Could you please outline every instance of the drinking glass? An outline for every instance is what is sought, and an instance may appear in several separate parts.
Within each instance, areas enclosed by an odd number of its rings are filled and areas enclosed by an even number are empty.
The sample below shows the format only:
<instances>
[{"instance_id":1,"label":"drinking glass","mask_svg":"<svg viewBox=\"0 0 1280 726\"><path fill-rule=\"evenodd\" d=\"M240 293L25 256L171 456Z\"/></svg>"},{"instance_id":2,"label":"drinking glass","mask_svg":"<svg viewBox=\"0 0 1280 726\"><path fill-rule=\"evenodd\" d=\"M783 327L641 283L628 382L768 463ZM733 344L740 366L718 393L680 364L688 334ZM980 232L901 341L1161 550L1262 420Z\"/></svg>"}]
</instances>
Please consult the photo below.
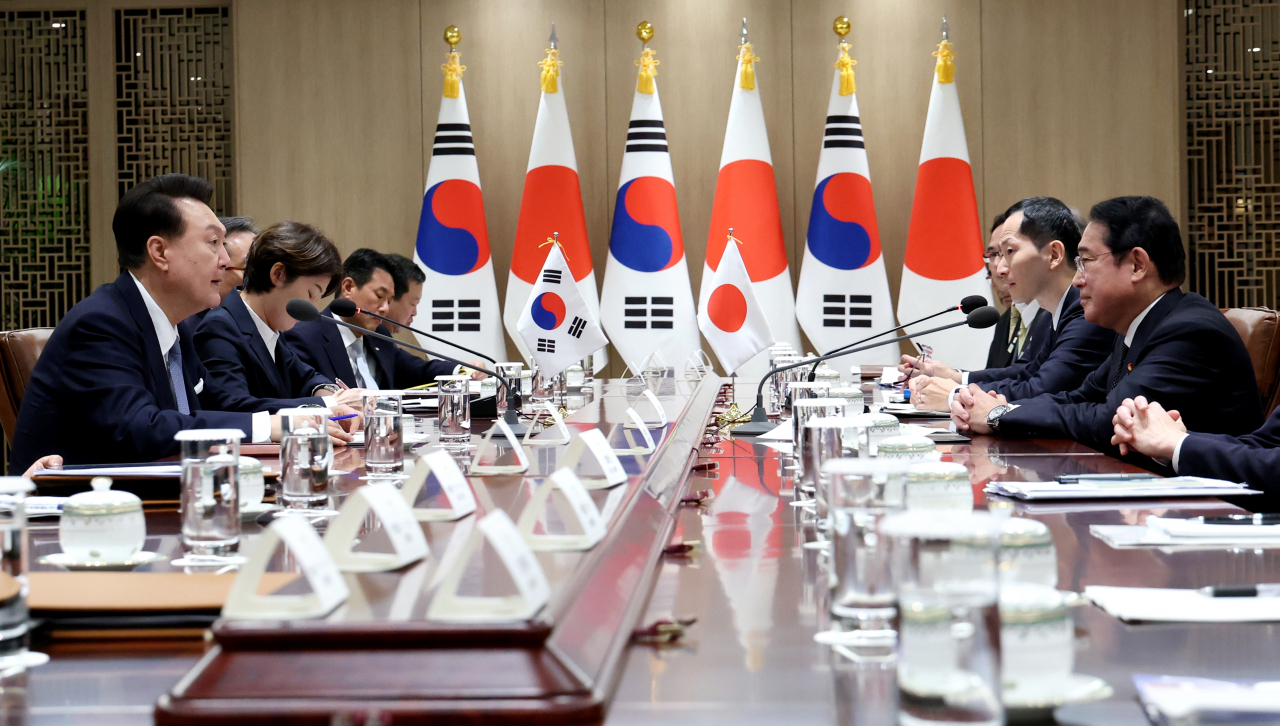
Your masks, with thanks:
<instances>
[{"instance_id":1,"label":"drinking glass","mask_svg":"<svg viewBox=\"0 0 1280 726\"><path fill-rule=\"evenodd\" d=\"M31 480L24 477L0 477L0 666L7 666L9 656L19 656L26 650L29 615L27 601L29 586L27 572L25 496L36 488Z\"/></svg>"},{"instance_id":2,"label":"drinking glass","mask_svg":"<svg viewBox=\"0 0 1280 726\"><path fill-rule=\"evenodd\" d=\"M848 458L828 460L823 465L823 474L830 479L830 534L832 542L831 615L848 629L883 633L893 629L897 611L888 548L880 532L881 523L888 515L903 511L905 478L909 467L906 462Z\"/></svg>"},{"instance_id":3,"label":"drinking glass","mask_svg":"<svg viewBox=\"0 0 1280 726\"><path fill-rule=\"evenodd\" d=\"M836 711L836 724L856 726L898 726L897 660L890 645L885 655L878 657L865 657L856 646L836 645L828 652L829 664L833 679Z\"/></svg>"},{"instance_id":4,"label":"drinking glass","mask_svg":"<svg viewBox=\"0 0 1280 726\"><path fill-rule=\"evenodd\" d=\"M194 555L226 556L238 549L241 531L239 511L239 449L244 433L237 429L191 429L178 432L174 438L180 444L181 462L181 530L183 546Z\"/></svg>"},{"instance_id":5,"label":"drinking glass","mask_svg":"<svg viewBox=\"0 0 1280 726\"><path fill-rule=\"evenodd\" d=\"M843 399L814 397L797 400L793 408L793 455L796 459L797 476L804 477L805 462L803 454L807 432L805 427L810 419L819 417L844 416L846 403Z\"/></svg>"},{"instance_id":6,"label":"drinking glass","mask_svg":"<svg viewBox=\"0 0 1280 726\"><path fill-rule=\"evenodd\" d=\"M533 382L535 370L522 370L519 374L520 392L522 396L531 396L533 391Z\"/></svg>"},{"instance_id":7,"label":"drinking glass","mask_svg":"<svg viewBox=\"0 0 1280 726\"><path fill-rule=\"evenodd\" d=\"M585 361L579 361L570 364L565 371L565 383L568 388L580 388L585 382L585 370L584 365Z\"/></svg>"},{"instance_id":8,"label":"drinking glass","mask_svg":"<svg viewBox=\"0 0 1280 726\"><path fill-rule=\"evenodd\" d=\"M844 433L851 425L849 417L843 416L832 417L811 417L805 425L807 431L804 440L804 450L797 455L805 459L804 469L801 475L800 484L802 488L813 492L815 504L815 513L820 523L824 523L828 520L831 497L830 488L831 476L823 472L823 466L828 460L841 458L843 454L843 445Z\"/></svg>"},{"instance_id":9,"label":"drinking glass","mask_svg":"<svg viewBox=\"0 0 1280 726\"><path fill-rule=\"evenodd\" d=\"M471 435L470 396L469 392L470 376L454 375L446 375L436 377L438 388L438 414L439 438L442 443L465 443L470 441Z\"/></svg>"},{"instance_id":10,"label":"drinking glass","mask_svg":"<svg viewBox=\"0 0 1280 726\"><path fill-rule=\"evenodd\" d=\"M880 534L889 540L891 568L899 605L899 678L900 706L904 721L921 724L965 723L998 726L1004 722L1001 694L1001 668L999 594L1000 521L986 512L970 513L913 511L890 515L881 523Z\"/></svg>"},{"instance_id":11,"label":"drinking glass","mask_svg":"<svg viewBox=\"0 0 1280 726\"><path fill-rule=\"evenodd\" d=\"M333 449L327 430L329 409L313 407L280 410L282 435L281 446L281 473L279 493L286 510L298 509L322 508L327 501L329 472L333 459Z\"/></svg>"},{"instance_id":12,"label":"drinking glass","mask_svg":"<svg viewBox=\"0 0 1280 726\"><path fill-rule=\"evenodd\" d=\"M363 414L365 433L364 450L366 471L373 476L399 475L403 470L402 393L398 391L379 391L366 394L363 399ZM444 386L443 379L456 378L470 379L465 376L437 376L438 385ZM441 393L440 423L442 430L444 422L443 393Z\"/></svg>"},{"instance_id":13,"label":"drinking glass","mask_svg":"<svg viewBox=\"0 0 1280 726\"><path fill-rule=\"evenodd\" d=\"M512 381L513 385L519 387L520 376L523 366L523 362L501 362L494 365L495 369L504 379ZM496 395L497 415L501 419L506 412L508 391L506 384L499 381L499 387Z\"/></svg>"},{"instance_id":14,"label":"drinking glass","mask_svg":"<svg viewBox=\"0 0 1280 726\"><path fill-rule=\"evenodd\" d=\"M798 380L788 380L785 406L789 413L794 417L794 405L799 400L815 398L828 398L827 394L830 388L828 384L821 382L809 382L805 380L807 376L807 369L797 369L788 373L794 373Z\"/></svg>"},{"instance_id":15,"label":"drinking glass","mask_svg":"<svg viewBox=\"0 0 1280 726\"><path fill-rule=\"evenodd\" d=\"M565 387L565 378L563 372L552 375L548 375L540 370L536 370L531 398L535 402L544 402L556 404L563 402Z\"/></svg>"},{"instance_id":16,"label":"drinking glass","mask_svg":"<svg viewBox=\"0 0 1280 726\"><path fill-rule=\"evenodd\" d=\"M785 383L794 376L797 369L793 369L776 373L771 379L770 385L771 395L771 412L781 414L784 407ZM775 358L772 363L773 367L779 367L799 363L802 359L791 352Z\"/></svg>"}]
</instances>

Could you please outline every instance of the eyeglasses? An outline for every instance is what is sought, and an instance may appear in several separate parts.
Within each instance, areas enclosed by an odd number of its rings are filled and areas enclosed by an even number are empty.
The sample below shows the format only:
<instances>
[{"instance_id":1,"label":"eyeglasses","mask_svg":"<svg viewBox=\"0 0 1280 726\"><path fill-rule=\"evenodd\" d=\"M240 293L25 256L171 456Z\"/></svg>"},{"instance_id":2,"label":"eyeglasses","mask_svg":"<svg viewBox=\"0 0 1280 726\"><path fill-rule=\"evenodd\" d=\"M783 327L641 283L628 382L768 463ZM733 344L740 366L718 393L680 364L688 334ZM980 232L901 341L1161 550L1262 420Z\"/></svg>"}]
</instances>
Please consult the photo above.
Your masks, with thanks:
<instances>
[{"instance_id":1,"label":"eyeglasses","mask_svg":"<svg viewBox=\"0 0 1280 726\"><path fill-rule=\"evenodd\" d=\"M232 267L228 266L230 267L224 268L228 271L239 271L243 272L248 268L241 266L243 267Z\"/></svg>"},{"instance_id":2,"label":"eyeglasses","mask_svg":"<svg viewBox=\"0 0 1280 726\"><path fill-rule=\"evenodd\" d=\"M1077 255L1074 260L1076 270L1083 276L1087 275L1087 268L1099 259L1112 254L1111 252L1107 252L1096 256L1096 257L1087 258Z\"/></svg>"}]
</instances>

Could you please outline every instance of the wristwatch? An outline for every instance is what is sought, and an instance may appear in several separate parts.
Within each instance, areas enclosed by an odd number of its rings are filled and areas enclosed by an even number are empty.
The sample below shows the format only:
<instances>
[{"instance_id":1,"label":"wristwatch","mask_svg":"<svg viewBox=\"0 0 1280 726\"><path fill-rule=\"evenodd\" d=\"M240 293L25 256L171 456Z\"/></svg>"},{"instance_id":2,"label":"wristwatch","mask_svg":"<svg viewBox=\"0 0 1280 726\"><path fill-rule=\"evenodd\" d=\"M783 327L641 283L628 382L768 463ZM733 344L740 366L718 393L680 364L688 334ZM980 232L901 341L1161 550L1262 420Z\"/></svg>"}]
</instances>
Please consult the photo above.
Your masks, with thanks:
<instances>
[{"instance_id":1,"label":"wristwatch","mask_svg":"<svg viewBox=\"0 0 1280 726\"><path fill-rule=\"evenodd\" d=\"M336 395L341 393L342 389L335 384L321 384L314 387L312 393L313 396L321 396L325 394L322 391L329 394Z\"/></svg>"},{"instance_id":2,"label":"wristwatch","mask_svg":"<svg viewBox=\"0 0 1280 726\"><path fill-rule=\"evenodd\" d=\"M1000 418L1012 408L1008 405L1001 404L993 408L989 413L987 419L987 424L993 434L1000 434Z\"/></svg>"}]
</instances>

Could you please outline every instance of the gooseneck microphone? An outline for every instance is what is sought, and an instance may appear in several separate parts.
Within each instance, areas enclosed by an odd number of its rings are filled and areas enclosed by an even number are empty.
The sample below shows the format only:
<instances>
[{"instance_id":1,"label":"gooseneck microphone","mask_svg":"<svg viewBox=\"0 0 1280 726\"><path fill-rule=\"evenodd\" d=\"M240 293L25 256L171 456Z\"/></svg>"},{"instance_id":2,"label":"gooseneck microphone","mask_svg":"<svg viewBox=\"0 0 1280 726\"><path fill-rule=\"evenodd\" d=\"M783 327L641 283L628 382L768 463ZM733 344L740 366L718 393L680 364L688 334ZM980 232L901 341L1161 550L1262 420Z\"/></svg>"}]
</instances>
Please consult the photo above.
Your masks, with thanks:
<instances>
[{"instance_id":1,"label":"gooseneck microphone","mask_svg":"<svg viewBox=\"0 0 1280 726\"><path fill-rule=\"evenodd\" d=\"M966 316L966 320L915 333L905 335L864 346L832 353L819 357L815 360L808 360L780 367L773 368L763 377L758 386L755 405L751 421L734 429L732 433L739 436L757 436L768 432L775 426L768 419L763 400L763 388L772 377L781 372L818 363L822 361L885 345L896 343L913 337L926 335L965 325L977 329L992 327L998 322L1000 314L994 307L986 306L972 311Z\"/></svg>"},{"instance_id":2,"label":"gooseneck microphone","mask_svg":"<svg viewBox=\"0 0 1280 726\"><path fill-rule=\"evenodd\" d=\"M286 312L294 319L303 322L322 320L353 330L359 333L472 369L485 373L503 382L507 390L507 409L504 420L512 430L513 434L519 436L525 434L526 428L519 422L518 411L522 403L517 383L497 373L405 342L346 322L340 319L321 314L314 304L302 299L292 299L286 305Z\"/></svg>"},{"instance_id":3,"label":"gooseneck microphone","mask_svg":"<svg viewBox=\"0 0 1280 726\"><path fill-rule=\"evenodd\" d=\"M358 307L353 301L343 298L337 298L328 306L337 315L344 318L348 318L361 313L404 328L414 333L459 349L477 356L496 365L497 361L489 356L440 337L412 327Z\"/></svg>"},{"instance_id":4,"label":"gooseneck microphone","mask_svg":"<svg viewBox=\"0 0 1280 726\"><path fill-rule=\"evenodd\" d=\"M953 311L963 312L966 316L978 309L987 306L988 302L986 298L980 295L973 295L963 298L958 306L951 306L941 311L854 342L829 351L824 355L832 355L891 333ZM812 368L809 372L807 380L812 383L815 378L818 363L814 363Z\"/></svg>"}]
</instances>

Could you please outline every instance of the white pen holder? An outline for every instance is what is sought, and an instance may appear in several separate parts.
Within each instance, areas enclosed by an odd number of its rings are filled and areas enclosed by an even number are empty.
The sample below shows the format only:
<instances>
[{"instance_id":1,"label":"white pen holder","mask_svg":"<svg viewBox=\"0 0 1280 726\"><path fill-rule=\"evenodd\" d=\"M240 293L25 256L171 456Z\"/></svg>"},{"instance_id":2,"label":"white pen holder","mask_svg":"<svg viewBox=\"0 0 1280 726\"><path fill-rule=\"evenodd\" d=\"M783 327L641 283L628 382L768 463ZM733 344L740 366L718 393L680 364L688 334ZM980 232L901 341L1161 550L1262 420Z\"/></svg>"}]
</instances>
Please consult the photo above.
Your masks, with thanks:
<instances>
[{"instance_id":1,"label":"white pen holder","mask_svg":"<svg viewBox=\"0 0 1280 726\"><path fill-rule=\"evenodd\" d=\"M530 548L536 551L578 551L590 549L605 535L605 524L597 507L581 481L569 469L561 468L542 481L524 509L517 523L518 530ZM544 534L534 532L538 524L544 522L548 499L563 522L576 524L578 531L565 534ZM559 489L563 497L555 497L554 489Z\"/></svg>"},{"instance_id":2,"label":"white pen holder","mask_svg":"<svg viewBox=\"0 0 1280 726\"><path fill-rule=\"evenodd\" d=\"M497 510L481 519L475 529L470 531L443 578L427 612L427 619L450 622L503 622L528 620L542 608L550 597L550 586L536 556L521 536L516 526L505 512ZM505 596L463 596L458 594L459 585L474 551L483 539L496 552L516 585L518 593Z\"/></svg>"},{"instance_id":3,"label":"white pen holder","mask_svg":"<svg viewBox=\"0 0 1280 726\"><path fill-rule=\"evenodd\" d=\"M337 517L329 523L324 542L334 563L344 572L380 572L394 570L424 558L429 554L428 544L413 511L395 484L388 482L366 484L347 497ZM368 536L364 529L370 511L375 515L392 546L392 552L354 552L353 548L356 542Z\"/></svg>"},{"instance_id":4,"label":"white pen holder","mask_svg":"<svg viewBox=\"0 0 1280 726\"><path fill-rule=\"evenodd\" d=\"M575 473L584 453L590 453L603 473L603 476L586 477L579 475L584 486L588 489L598 489L609 488L626 482L628 478L624 468L602 432L598 429L590 429L581 433L568 446L559 463L561 468L566 468Z\"/></svg>"},{"instance_id":5,"label":"white pen holder","mask_svg":"<svg viewBox=\"0 0 1280 726\"><path fill-rule=\"evenodd\" d=\"M221 612L223 618L246 620L288 620L318 618L327 615L348 598L350 592L343 576L331 558L324 544L310 523L299 516L275 519L259 538L248 561L241 566ZM282 545L292 554L312 592L303 594L258 594L259 587L266 573L266 568L278 545Z\"/></svg>"},{"instance_id":6,"label":"white pen holder","mask_svg":"<svg viewBox=\"0 0 1280 726\"><path fill-rule=\"evenodd\" d=\"M523 438L522 443L526 446L549 446L568 444L571 438L570 432L562 417L552 404L547 402L540 402L534 405L535 411L534 417ZM540 437L536 439L532 438L533 429L542 418L544 413L552 419L554 425L561 435L557 438L550 438Z\"/></svg>"},{"instance_id":7,"label":"white pen holder","mask_svg":"<svg viewBox=\"0 0 1280 726\"><path fill-rule=\"evenodd\" d=\"M417 522L436 522L456 520L475 512L477 508L476 498L465 476L447 451L430 452L418 459L408 479L404 482L401 494ZM450 503L450 507L416 507L417 500L428 479L433 473Z\"/></svg>"},{"instance_id":8,"label":"white pen holder","mask_svg":"<svg viewBox=\"0 0 1280 726\"><path fill-rule=\"evenodd\" d=\"M518 474L528 470L530 464L528 457L520 441L513 433L505 421L498 419L492 427L488 430L478 446L475 457L470 469L470 473L475 476L484 476ZM500 431L514 450L517 460L517 464L499 465L483 465L478 463L485 452L498 447L491 442L495 431Z\"/></svg>"}]
</instances>

